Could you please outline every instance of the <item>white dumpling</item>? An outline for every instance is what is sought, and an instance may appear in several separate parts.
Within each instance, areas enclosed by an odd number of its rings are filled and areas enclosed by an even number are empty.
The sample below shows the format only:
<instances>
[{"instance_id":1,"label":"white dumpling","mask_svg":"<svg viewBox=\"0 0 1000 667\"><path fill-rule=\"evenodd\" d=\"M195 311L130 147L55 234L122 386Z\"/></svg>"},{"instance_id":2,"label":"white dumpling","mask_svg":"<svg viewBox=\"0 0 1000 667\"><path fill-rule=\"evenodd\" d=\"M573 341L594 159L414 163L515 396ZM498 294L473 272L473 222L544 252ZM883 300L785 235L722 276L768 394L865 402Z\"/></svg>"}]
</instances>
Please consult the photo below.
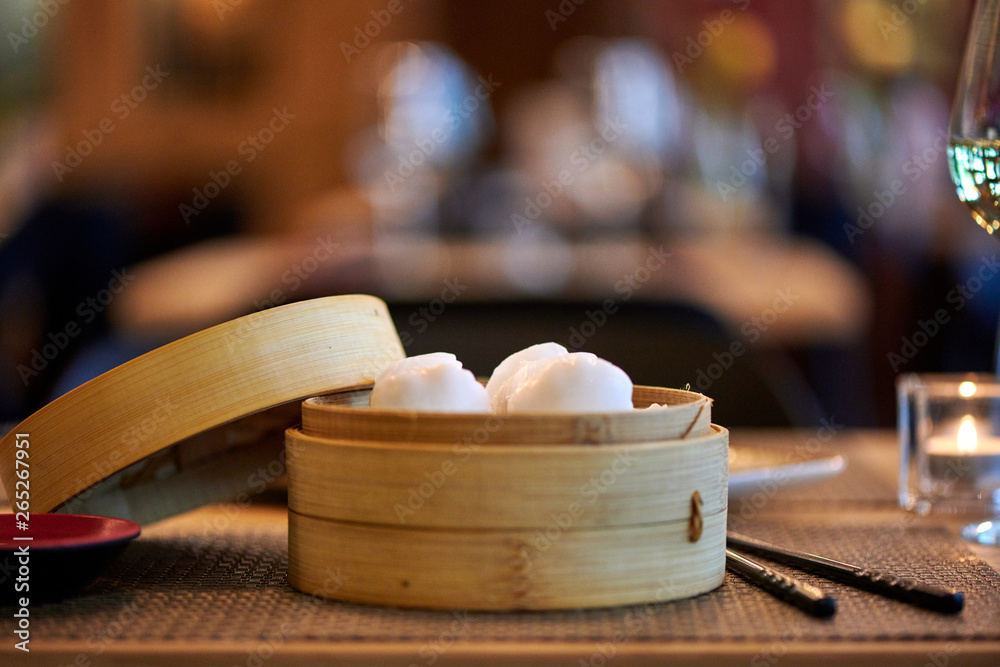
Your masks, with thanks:
<instances>
[{"instance_id":1,"label":"white dumpling","mask_svg":"<svg viewBox=\"0 0 1000 667\"><path fill-rule=\"evenodd\" d=\"M632 399L633 385L628 375L620 368L611 363L592 354L579 352L565 354L535 363L532 368L524 367L525 378L511 394L507 402L507 413L574 413L631 411L633 407Z\"/></svg>"},{"instance_id":2,"label":"white dumpling","mask_svg":"<svg viewBox=\"0 0 1000 667\"><path fill-rule=\"evenodd\" d=\"M568 350L563 346L553 342L547 342L530 346L507 357L495 368L486 386L487 391L494 412L499 413L506 412L507 401L511 392L516 388L516 383L512 381L517 372L528 363L565 354Z\"/></svg>"},{"instance_id":3,"label":"white dumpling","mask_svg":"<svg viewBox=\"0 0 1000 667\"><path fill-rule=\"evenodd\" d=\"M371 409L440 412L485 413L490 412L490 403L484 387L469 370L463 368L454 355L443 353L434 353L404 359L383 371L376 379L370 398Z\"/></svg>"},{"instance_id":4,"label":"white dumpling","mask_svg":"<svg viewBox=\"0 0 1000 667\"><path fill-rule=\"evenodd\" d=\"M563 357L566 354L555 355L555 356L537 359L523 363L517 371L503 386L494 403L494 411L505 413L509 411L508 406L510 398L517 389L536 376L550 363L556 359Z\"/></svg>"},{"instance_id":5,"label":"white dumpling","mask_svg":"<svg viewBox=\"0 0 1000 667\"><path fill-rule=\"evenodd\" d=\"M440 364L453 364L461 368L463 364L458 361L456 355L451 353L435 352L404 358L391 363L379 372L373 380L377 385L381 379L385 377L408 369L432 366Z\"/></svg>"}]
</instances>

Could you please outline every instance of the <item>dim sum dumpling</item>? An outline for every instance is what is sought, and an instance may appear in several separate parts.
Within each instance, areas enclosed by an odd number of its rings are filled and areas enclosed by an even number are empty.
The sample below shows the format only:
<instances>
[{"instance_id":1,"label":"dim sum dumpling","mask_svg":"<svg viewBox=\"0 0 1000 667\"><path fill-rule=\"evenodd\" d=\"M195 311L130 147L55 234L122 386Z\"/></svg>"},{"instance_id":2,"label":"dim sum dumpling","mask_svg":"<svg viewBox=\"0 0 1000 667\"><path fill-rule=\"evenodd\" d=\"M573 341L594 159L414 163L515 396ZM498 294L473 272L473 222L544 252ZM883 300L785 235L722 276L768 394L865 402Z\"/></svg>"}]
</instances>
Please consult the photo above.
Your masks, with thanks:
<instances>
[{"instance_id":1,"label":"dim sum dumpling","mask_svg":"<svg viewBox=\"0 0 1000 667\"><path fill-rule=\"evenodd\" d=\"M505 413L510 394L516 387L513 379L523 367L529 363L566 354L568 350L563 346L553 342L547 342L530 346L509 356L495 368L486 386L493 410L497 413Z\"/></svg>"},{"instance_id":2,"label":"dim sum dumpling","mask_svg":"<svg viewBox=\"0 0 1000 667\"><path fill-rule=\"evenodd\" d=\"M440 412L490 413L490 402L484 386L478 382L472 372L464 368L454 355L446 353L433 353L407 358L396 362L385 369L377 376L370 398L370 407L374 409Z\"/></svg>"},{"instance_id":3,"label":"dim sum dumpling","mask_svg":"<svg viewBox=\"0 0 1000 667\"><path fill-rule=\"evenodd\" d=\"M507 401L507 413L570 413L631 411L633 407L632 399L633 385L628 375L619 367L590 353L577 352L532 362L522 367L511 381L517 385Z\"/></svg>"}]
</instances>

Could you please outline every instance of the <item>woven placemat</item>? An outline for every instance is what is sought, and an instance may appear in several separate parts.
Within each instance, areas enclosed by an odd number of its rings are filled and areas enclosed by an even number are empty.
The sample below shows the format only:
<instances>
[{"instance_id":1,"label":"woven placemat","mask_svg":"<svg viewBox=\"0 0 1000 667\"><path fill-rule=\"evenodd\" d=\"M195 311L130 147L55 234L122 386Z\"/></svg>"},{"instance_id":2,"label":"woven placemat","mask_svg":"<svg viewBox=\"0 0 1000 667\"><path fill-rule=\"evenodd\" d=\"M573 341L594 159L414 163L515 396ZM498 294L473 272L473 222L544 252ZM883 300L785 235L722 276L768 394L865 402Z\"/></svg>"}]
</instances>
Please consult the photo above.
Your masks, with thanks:
<instances>
[{"instance_id":1,"label":"woven placemat","mask_svg":"<svg viewBox=\"0 0 1000 667\"><path fill-rule=\"evenodd\" d=\"M785 453L778 459L789 465L840 455L847 459L846 472L827 478L801 480L792 475L778 475L775 481L762 481L751 485L747 492L730 500L730 517L741 515L748 517L760 514L745 507L761 508L763 498L769 512L774 510L798 512L811 511L831 512L842 509L865 510L876 508L895 509L898 501L898 446L895 434L863 432L859 435L852 433L835 434L828 442L820 443L812 432L758 432L735 429L731 431L731 449L750 460L743 467L751 467L759 458L758 467L767 467L775 457L773 453L760 456L759 450Z\"/></svg>"},{"instance_id":2,"label":"woven placemat","mask_svg":"<svg viewBox=\"0 0 1000 667\"><path fill-rule=\"evenodd\" d=\"M38 647L47 641L76 642L93 652L110 643L233 641L274 645L284 642L412 642L416 651L422 646L471 642L567 642L591 645L612 640L642 643L673 641L864 641L909 640L979 641L1000 639L1000 575L970 553L956 536L941 528L898 525L821 528L804 524L768 522L753 524L753 536L890 571L898 575L956 587L966 593L966 609L953 617L930 612L805 575L801 578L829 589L840 601L836 617L820 621L778 601L731 574L718 590L689 600L600 610L512 613L440 612L383 608L333 602L297 592L286 583L286 528L277 521L219 530L206 521L205 530L193 536L153 530L132 544L110 570L73 600L31 607L32 640ZM11 614L2 614L0 633L12 632ZM331 571L328 586L333 587L350 572Z\"/></svg>"}]
</instances>

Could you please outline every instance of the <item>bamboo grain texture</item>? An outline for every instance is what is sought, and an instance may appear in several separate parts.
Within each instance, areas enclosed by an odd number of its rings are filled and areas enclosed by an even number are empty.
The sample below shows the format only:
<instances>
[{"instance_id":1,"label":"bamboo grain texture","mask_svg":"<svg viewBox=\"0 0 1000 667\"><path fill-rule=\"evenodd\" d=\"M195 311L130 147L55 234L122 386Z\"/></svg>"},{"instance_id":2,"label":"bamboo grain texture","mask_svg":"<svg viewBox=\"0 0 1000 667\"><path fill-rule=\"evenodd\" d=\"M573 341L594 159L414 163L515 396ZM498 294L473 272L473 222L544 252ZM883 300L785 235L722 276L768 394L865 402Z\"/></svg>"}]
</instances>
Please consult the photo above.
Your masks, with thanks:
<instances>
[{"instance_id":1,"label":"bamboo grain texture","mask_svg":"<svg viewBox=\"0 0 1000 667\"><path fill-rule=\"evenodd\" d=\"M31 511L53 511L78 494L119 471L210 429L215 429L246 416L310 396L371 384L376 370L405 355L384 303L371 296L349 295L303 301L263 311L212 327L164 346L109 371L63 395L27 418L0 442L0 477L8 491L14 487L15 432L30 434ZM145 506L147 516L164 516L208 499L221 500L233 493L231 485L221 484L211 492L192 492L191 497L163 499L163 494L145 493L134 501ZM239 459L239 446L217 441L214 466L230 450L231 461ZM172 453L175 465L199 456L182 447ZM235 440L254 440L244 433ZM227 432L239 433L238 424ZM121 501L126 514L129 502ZM95 497L109 492L97 490Z\"/></svg>"},{"instance_id":2,"label":"bamboo grain texture","mask_svg":"<svg viewBox=\"0 0 1000 667\"><path fill-rule=\"evenodd\" d=\"M554 517L575 510L574 527L600 527L689 520L692 493L698 490L704 502L703 514L715 514L727 508L728 431L715 425L711 435L706 437L613 445L555 445L479 446L457 443L370 442L309 436L293 428L286 433L290 509L316 518L413 527L492 528L544 528L552 523Z\"/></svg>"},{"instance_id":3,"label":"bamboo grain texture","mask_svg":"<svg viewBox=\"0 0 1000 667\"><path fill-rule=\"evenodd\" d=\"M70 513L121 517L145 524L225 499L243 503L265 491L285 470L284 429L299 419L299 402L290 402L200 433L174 446L140 460L64 503L59 511Z\"/></svg>"},{"instance_id":4,"label":"bamboo grain texture","mask_svg":"<svg viewBox=\"0 0 1000 667\"><path fill-rule=\"evenodd\" d=\"M350 602L437 609L510 610L567 609L669 601L703 593L722 585L725 565L725 512L705 517L704 535L696 542L688 542L686 522L657 523L600 529L492 530L415 529L322 520L289 511L289 583L300 591ZM331 573L337 572L342 583L334 590L328 585Z\"/></svg>"}]
</instances>

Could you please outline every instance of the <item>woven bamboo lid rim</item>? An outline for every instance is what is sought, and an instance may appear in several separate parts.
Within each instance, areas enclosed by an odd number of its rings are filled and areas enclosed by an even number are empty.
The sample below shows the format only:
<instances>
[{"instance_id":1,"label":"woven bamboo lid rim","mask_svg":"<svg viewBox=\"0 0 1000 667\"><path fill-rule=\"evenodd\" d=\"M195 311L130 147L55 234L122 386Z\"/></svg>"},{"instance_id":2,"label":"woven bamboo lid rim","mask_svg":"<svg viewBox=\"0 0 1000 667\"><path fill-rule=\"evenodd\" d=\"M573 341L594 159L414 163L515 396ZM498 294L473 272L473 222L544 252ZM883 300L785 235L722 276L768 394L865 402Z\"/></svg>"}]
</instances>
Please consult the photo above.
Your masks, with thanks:
<instances>
[{"instance_id":1,"label":"woven bamboo lid rim","mask_svg":"<svg viewBox=\"0 0 1000 667\"><path fill-rule=\"evenodd\" d=\"M630 414L642 414L642 409L648 406L652 401L649 397L653 395L668 402L662 405L659 409L668 411L672 408L688 407L701 404L711 405L714 401L710 396L684 389L639 385L634 385L633 398L642 406L631 410L584 413L554 412L550 413L511 413L501 414L484 412L480 413L463 413L416 410L383 410L339 403L335 394L309 397L305 401L311 407L324 410L347 411L363 409L372 414L383 415L396 415L420 417L445 417L449 418L476 417L494 417L504 419L516 419L528 421L557 418L561 419L597 416L618 416ZM339 393L348 393L348 389Z\"/></svg>"},{"instance_id":2,"label":"woven bamboo lid rim","mask_svg":"<svg viewBox=\"0 0 1000 667\"><path fill-rule=\"evenodd\" d=\"M581 413L557 412L507 413L503 414L483 412L463 413L435 411L399 410L389 410L347 406L328 406L330 409L352 411L362 410L374 418L431 419L471 419L503 421L514 420L541 423L554 419L595 419L627 417L629 415L636 415L635 419L644 419L645 408L635 408L627 410ZM714 401L706 396L704 399L655 408L649 410L668 410L672 407L688 407L709 405ZM314 401L317 397L311 397L306 401Z\"/></svg>"},{"instance_id":3,"label":"woven bamboo lid rim","mask_svg":"<svg viewBox=\"0 0 1000 667\"><path fill-rule=\"evenodd\" d=\"M478 444L496 443L515 444L582 444L640 442L705 436L710 434L712 399L701 394L684 390L636 385L633 391L634 410L626 411L581 413L516 413L510 414L421 412L415 411L373 410L368 407L368 393L364 391L344 392L307 399L302 406L302 432L311 435L373 441L450 442L473 436ZM644 409L653 403L666 403L663 407Z\"/></svg>"}]
</instances>

